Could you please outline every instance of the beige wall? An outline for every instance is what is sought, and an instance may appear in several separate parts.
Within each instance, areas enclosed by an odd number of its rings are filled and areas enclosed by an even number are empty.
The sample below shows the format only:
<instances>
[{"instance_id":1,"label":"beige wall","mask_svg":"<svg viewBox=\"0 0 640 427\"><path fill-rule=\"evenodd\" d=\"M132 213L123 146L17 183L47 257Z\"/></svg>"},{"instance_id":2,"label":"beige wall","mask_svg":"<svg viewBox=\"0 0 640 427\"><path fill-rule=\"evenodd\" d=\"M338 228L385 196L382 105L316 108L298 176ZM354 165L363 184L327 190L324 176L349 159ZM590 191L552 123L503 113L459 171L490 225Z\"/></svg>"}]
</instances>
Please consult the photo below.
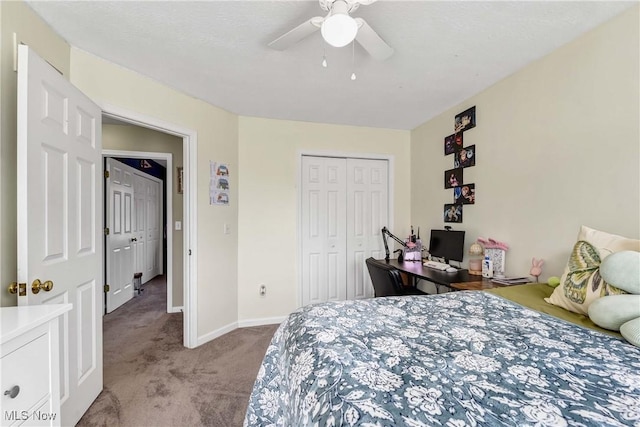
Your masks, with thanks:
<instances>
[{"instance_id":1,"label":"beige wall","mask_svg":"<svg viewBox=\"0 0 640 427\"><path fill-rule=\"evenodd\" d=\"M71 81L97 103L115 105L121 108L158 119L197 132L197 204L198 238L197 247L191 248L197 259L197 293L198 303L197 336L203 337L237 321L237 242L238 192L237 187L231 187L231 202L229 206L209 206L209 159L228 163L232 171L237 170L238 161L237 148L238 119L235 115L169 88L157 82L74 48L71 51ZM230 224L231 233L226 236L223 232L224 223Z\"/></svg>"},{"instance_id":2,"label":"beige wall","mask_svg":"<svg viewBox=\"0 0 640 427\"><path fill-rule=\"evenodd\" d=\"M442 204L452 201L452 191L442 189L443 171L452 167L452 158L442 156L442 141L452 130L454 114L476 104L478 126L465 134L465 145L476 144L478 165L465 171L465 180L477 184L477 205L465 207L465 222L459 227L468 231L468 244L479 236L501 239L512 245L507 255L507 273L527 274L533 256L547 259L543 279L560 273L581 224L636 238L640 236L640 149L638 92L639 8L635 8L410 132L282 121L237 116L79 50L71 49L21 2L0 2L1 155L0 174L0 281L0 305L15 305L5 286L16 277L15 245L15 74L12 70L12 32L70 78L72 82L98 103L114 105L198 132L197 188L198 245L193 254L197 257L198 336L202 337L239 320L284 316L297 306L297 154L299 150L322 150L346 153L374 153L394 155L394 234L403 235L411 223L423 230L442 227ZM209 159L228 163L238 185L232 186L230 207L208 205ZM267 297L259 297L257 284L267 284ZM223 234L223 224L230 224L231 234Z\"/></svg>"},{"instance_id":3,"label":"beige wall","mask_svg":"<svg viewBox=\"0 0 640 427\"><path fill-rule=\"evenodd\" d=\"M14 2L0 1L0 143L0 306L9 306L17 304L16 296L7 292L7 285L17 279L16 232L16 120L17 73L13 71L13 33L17 33L17 40L29 46L42 57L55 67L65 76L69 76L70 58L70 46L55 33L23 2Z\"/></svg>"},{"instance_id":4,"label":"beige wall","mask_svg":"<svg viewBox=\"0 0 640 427\"><path fill-rule=\"evenodd\" d=\"M452 203L452 190L443 190L443 171L453 167L453 157L443 155L443 138L452 133L454 115L475 104L477 111L477 126L464 134L465 146L476 144L477 166L463 170L465 183L476 183L476 205L464 207L464 222L453 228L467 230L467 248L478 236L495 238L511 244L506 258L507 274L528 275L532 256L546 259L542 279L560 275L581 225L635 238L640 236L640 216L639 53L639 6L627 12L419 127L411 133L412 223L426 229L443 227L442 212L444 203Z\"/></svg>"},{"instance_id":5,"label":"beige wall","mask_svg":"<svg viewBox=\"0 0 640 427\"><path fill-rule=\"evenodd\" d=\"M363 153L392 155L394 160L393 191L395 200L394 221L390 226L394 234L401 235L409 232L409 131L401 131L243 117L239 118L239 162L241 169L239 182L240 194L239 204L238 267L238 317L240 321L285 316L297 307L299 287L297 261L299 244L297 218L298 194L298 155L301 150L332 152L347 154ZM259 295L259 283L267 285L267 294L263 297Z\"/></svg>"},{"instance_id":6,"label":"beige wall","mask_svg":"<svg viewBox=\"0 0 640 427\"><path fill-rule=\"evenodd\" d=\"M172 202L172 211L173 221L183 221L183 194L177 193L176 176L176 167L183 167L183 143L182 138L138 126L102 124L102 140L104 149L160 153L172 153L173 170L167 170L167 179L173 181ZM174 229L173 224L167 224L168 230L173 233L172 292L173 307L181 307L183 303L183 231Z\"/></svg>"}]
</instances>

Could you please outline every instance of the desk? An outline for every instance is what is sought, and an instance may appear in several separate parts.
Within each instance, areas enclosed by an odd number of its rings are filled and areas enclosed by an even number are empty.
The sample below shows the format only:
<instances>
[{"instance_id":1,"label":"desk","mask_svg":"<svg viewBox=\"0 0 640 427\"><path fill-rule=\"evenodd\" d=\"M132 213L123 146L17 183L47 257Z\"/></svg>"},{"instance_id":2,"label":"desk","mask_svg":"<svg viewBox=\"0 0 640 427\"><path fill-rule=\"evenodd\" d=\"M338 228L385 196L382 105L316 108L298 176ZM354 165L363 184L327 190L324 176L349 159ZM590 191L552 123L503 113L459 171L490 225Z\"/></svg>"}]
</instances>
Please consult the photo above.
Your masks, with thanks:
<instances>
[{"instance_id":1,"label":"desk","mask_svg":"<svg viewBox=\"0 0 640 427\"><path fill-rule=\"evenodd\" d=\"M389 261L379 260L380 263L385 263L411 276L414 280L415 287L415 279L422 279L434 283L438 292L440 285L448 287L457 290L478 290L502 287L502 285L494 283L490 280L477 275L470 275L466 269L460 269L454 273L449 273L423 266L422 262L398 262L397 259L390 259Z\"/></svg>"}]
</instances>

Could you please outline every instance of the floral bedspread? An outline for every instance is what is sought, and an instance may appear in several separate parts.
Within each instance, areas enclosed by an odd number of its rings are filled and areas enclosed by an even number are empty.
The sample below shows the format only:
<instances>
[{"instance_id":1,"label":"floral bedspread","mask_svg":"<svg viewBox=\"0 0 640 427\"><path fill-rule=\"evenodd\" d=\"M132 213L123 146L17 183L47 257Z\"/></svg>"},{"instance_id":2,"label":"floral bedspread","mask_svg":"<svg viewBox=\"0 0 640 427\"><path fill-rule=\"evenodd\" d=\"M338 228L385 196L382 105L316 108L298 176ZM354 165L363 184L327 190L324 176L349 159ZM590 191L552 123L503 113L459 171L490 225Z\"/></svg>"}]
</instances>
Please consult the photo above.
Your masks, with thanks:
<instances>
[{"instance_id":1,"label":"floral bedspread","mask_svg":"<svg viewBox=\"0 0 640 427\"><path fill-rule=\"evenodd\" d=\"M244 422L245 426L355 426L584 426L640 426L640 350L620 339L583 328L528 309L494 295L482 292L456 292L443 295L382 298L311 305L292 313L280 326L267 351L255 383Z\"/></svg>"}]
</instances>

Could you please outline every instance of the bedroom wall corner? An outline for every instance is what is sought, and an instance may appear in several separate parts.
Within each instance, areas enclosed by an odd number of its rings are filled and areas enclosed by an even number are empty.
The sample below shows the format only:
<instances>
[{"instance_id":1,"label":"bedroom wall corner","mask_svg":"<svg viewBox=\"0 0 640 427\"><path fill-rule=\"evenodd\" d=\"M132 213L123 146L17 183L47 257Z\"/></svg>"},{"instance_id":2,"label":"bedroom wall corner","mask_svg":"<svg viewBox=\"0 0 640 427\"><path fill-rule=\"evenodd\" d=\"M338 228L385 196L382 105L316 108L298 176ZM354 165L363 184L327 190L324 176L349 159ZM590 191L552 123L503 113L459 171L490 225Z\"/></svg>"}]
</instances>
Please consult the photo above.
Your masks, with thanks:
<instances>
[{"instance_id":1,"label":"bedroom wall corner","mask_svg":"<svg viewBox=\"0 0 640 427\"><path fill-rule=\"evenodd\" d=\"M453 203L453 191L443 189L443 172L453 167L453 155L443 156L443 138L453 132L454 116L469 107L476 105L477 126L464 133L464 146L476 145L477 155L476 166L464 169L464 183L476 183L476 204L464 206L463 223L450 225L467 231L466 248L479 236L505 241L511 246L506 255L507 275L528 275L532 257L546 259L541 280L561 275L581 225L636 239L640 236L640 171L639 26L640 6L636 6L623 13L415 129L411 133L411 181L421 185L412 187L412 222L425 230L443 227L443 203Z\"/></svg>"},{"instance_id":2,"label":"bedroom wall corner","mask_svg":"<svg viewBox=\"0 0 640 427\"><path fill-rule=\"evenodd\" d=\"M16 137L17 115L17 74L13 69L14 41L14 32L18 43L25 43L68 78L70 66L70 46L59 36L23 1L1 1L0 6L0 179L0 281L2 285L0 291L0 306L13 306L17 304L17 297L8 293L6 285L17 280L17 259L16 252L17 240L16 229L17 213L15 208L17 200L16 190L17 154Z\"/></svg>"},{"instance_id":3,"label":"bedroom wall corner","mask_svg":"<svg viewBox=\"0 0 640 427\"><path fill-rule=\"evenodd\" d=\"M240 325L252 325L277 322L298 307L299 272L297 267L298 247L298 168L299 154L302 150L324 152L381 154L392 155L394 159L394 224L389 224L395 235L409 234L410 177L409 172L409 132L405 131L280 120L239 116L239 161L242 166L239 185L240 191L238 251L238 321ZM259 295L259 284L265 284L267 288L266 296Z\"/></svg>"}]
</instances>

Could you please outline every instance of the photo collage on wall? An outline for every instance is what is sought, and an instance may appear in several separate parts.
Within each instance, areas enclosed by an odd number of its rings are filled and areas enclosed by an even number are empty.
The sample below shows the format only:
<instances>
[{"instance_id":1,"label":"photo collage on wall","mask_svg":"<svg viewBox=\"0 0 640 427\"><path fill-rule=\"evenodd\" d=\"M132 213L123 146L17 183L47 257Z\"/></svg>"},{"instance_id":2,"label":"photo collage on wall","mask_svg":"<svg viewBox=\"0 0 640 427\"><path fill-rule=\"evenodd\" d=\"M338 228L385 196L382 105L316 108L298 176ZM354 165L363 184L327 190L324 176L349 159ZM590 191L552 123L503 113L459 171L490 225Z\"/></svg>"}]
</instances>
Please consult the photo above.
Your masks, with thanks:
<instances>
[{"instance_id":1,"label":"photo collage on wall","mask_svg":"<svg viewBox=\"0 0 640 427\"><path fill-rule=\"evenodd\" d=\"M453 154L453 169L446 170L444 173L444 189L453 189L453 198L452 203L444 204L443 214L445 223L462 223L463 217L463 205L475 204L475 183L464 183L464 169L468 167L473 167L476 163L476 146L472 145L464 147L464 132L476 126L476 107L474 106L455 116L454 133L444 138L444 152L445 156Z\"/></svg>"}]
</instances>

